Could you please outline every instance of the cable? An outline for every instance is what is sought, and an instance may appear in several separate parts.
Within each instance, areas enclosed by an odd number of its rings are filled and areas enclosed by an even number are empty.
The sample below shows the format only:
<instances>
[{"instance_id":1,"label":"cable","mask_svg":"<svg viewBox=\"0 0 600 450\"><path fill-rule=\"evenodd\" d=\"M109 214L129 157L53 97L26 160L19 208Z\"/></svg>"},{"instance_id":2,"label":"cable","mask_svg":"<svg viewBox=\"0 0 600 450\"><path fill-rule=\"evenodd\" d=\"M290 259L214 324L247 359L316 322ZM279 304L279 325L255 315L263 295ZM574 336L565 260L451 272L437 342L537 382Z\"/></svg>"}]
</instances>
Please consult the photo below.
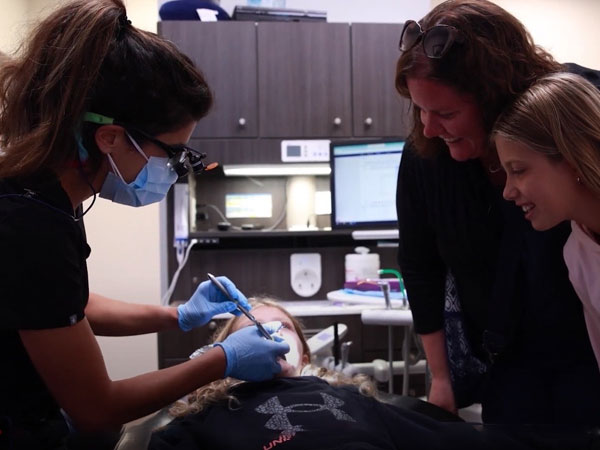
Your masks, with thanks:
<instances>
[{"instance_id":1,"label":"cable","mask_svg":"<svg viewBox=\"0 0 600 450\"><path fill-rule=\"evenodd\" d=\"M402 276L401 276L400 272L394 269L380 269L378 274L390 274L395 275L399 282L399 286L400 292L404 295L405 299L407 295Z\"/></svg>"},{"instance_id":2,"label":"cable","mask_svg":"<svg viewBox=\"0 0 600 450\"><path fill-rule=\"evenodd\" d=\"M229 222L228 220L222 212L216 205L212 204L198 204L198 207L208 207L212 209L217 212L217 213L224 222ZM231 225L231 227L230 228L238 231L242 230L242 228L238 226Z\"/></svg>"},{"instance_id":3,"label":"cable","mask_svg":"<svg viewBox=\"0 0 600 450\"><path fill-rule=\"evenodd\" d=\"M269 227L266 228L265 231L272 231L277 228L286 216L287 214L287 204L288 200L287 195L287 188L289 180L289 178L285 180L284 198L283 207L279 217L276 220L274 224Z\"/></svg>"},{"instance_id":4,"label":"cable","mask_svg":"<svg viewBox=\"0 0 600 450\"><path fill-rule=\"evenodd\" d=\"M287 208L287 198L286 198L282 211L274 224L264 230L267 231L271 231L275 229L276 229L286 216Z\"/></svg>"},{"instance_id":5,"label":"cable","mask_svg":"<svg viewBox=\"0 0 600 450\"><path fill-rule=\"evenodd\" d=\"M286 215L287 198L279 217L276 220L274 224L264 229L264 231L271 231L275 229L282 222ZM210 204L198 204L198 207L208 207L215 210L222 220L226 222L229 222L220 209L216 205ZM240 226L231 225L231 229L238 230L242 230Z\"/></svg>"},{"instance_id":6,"label":"cable","mask_svg":"<svg viewBox=\"0 0 600 450\"><path fill-rule=\"evenodd\" d=\"M217 213L223 221L227 222L228 220L219 208L213 204L203 204L198 206L208 207L212 209L217 212Z\"/></svg>"},{"instance_id":7,"label":"cable","mask_svg":"<svg viewBox=\"0 0 600 450\"><path fill-rule=\"evenodd\" d=\"M73 215L61 209L56 207L51 204L39 199L34 196L38 195L36 192L26 189L25 188L26 194L4 194L0 195L0 198L22 198L36 203L44 206L71 219L75 222L80 221L84 215L88 212L93 205L95 201L95 194L94 199L88 208L84 212L84 213L78 216Z\"/></svg>"},{"instance_id":8,"label":"cable","mask_svg":"<svg viewBox=\"0 0 600 450\"><path fill-rule=\"evenodd\" d=\"M198 244L198 239L192 239L189 243L185 252L185 254L173 276L171 283L163 296L160 303L164 306L168 306L171 297L174 291L178 279L181 271L187 262L191 250L194 245Z\"/></svg>"},{"instance_id":9,"label":"cable","mask_svg":"<svg viewBox=\"0 0 600 450\"><path fill-rule=\"evenodd\" d=\"M262 182L261 181L249 176L246 176L246 180L247 179L256 185L260 187L264 187L264 183Z\"/></svg>"},{"instance_id":10,"label":"cable","mask_svg":"<svg viewBox=\"0 0 600 450\"><path fill-rule=\"evenodd\" d=\"M81 215L74 216L74 220L77 222L81 221L85 215L89 212L94 205L97 197L97 193L93 185L89 180L83 166L84 162L88 159L88 153L83 145L82 138L79 132L76 137L77 142L78 146L78 160L77 158L78 165L77 167L81 176L91 190L93 194L93 198L90 205L88 207Z\"/></svg>"}]
</instances>

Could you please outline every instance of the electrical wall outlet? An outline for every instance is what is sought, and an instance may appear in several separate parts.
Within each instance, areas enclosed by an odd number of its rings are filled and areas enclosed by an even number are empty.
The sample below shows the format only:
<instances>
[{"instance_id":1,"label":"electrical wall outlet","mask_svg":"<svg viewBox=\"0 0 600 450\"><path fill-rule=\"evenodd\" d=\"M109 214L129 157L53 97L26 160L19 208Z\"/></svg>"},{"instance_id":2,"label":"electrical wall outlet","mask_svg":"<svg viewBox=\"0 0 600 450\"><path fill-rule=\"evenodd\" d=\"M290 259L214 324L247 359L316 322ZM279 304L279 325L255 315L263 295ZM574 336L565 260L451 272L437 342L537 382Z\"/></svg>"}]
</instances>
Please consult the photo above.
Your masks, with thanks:
<instances>
[{"instance_id":1,"label":"electrical wall outlet","mask_svg":"<svg viewBox=\"0 0 600 450\"><path fill-rule=\"evenodd\" d=\"M290 277L292 290L298 295L302 297L310 297L316 294L320 290L322 280L321 273L321 256L317 253L298 253L290 255Z\"/></svg>"}]
</instances>

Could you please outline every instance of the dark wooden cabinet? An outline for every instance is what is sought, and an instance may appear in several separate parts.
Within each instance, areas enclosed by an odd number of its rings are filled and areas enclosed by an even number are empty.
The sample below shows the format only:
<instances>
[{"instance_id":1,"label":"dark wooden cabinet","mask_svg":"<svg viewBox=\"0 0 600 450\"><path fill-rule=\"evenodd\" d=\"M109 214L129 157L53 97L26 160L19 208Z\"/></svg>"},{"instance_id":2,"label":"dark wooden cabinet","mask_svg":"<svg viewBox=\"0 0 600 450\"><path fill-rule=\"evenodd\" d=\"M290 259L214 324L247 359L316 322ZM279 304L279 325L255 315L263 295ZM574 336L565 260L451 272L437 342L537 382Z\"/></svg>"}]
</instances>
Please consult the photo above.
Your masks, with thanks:
<instances>
[{"instance_id":1,"label":"dark wooden cabinet","mask_svg":"<svg viewBox=\"0 0 600 450\"><path fill-rule=\"evenodd\" d=\"M159 22L159 32L172 41L200 67L215 95L215 106L197 126L192 138L207 140L206 145L219 151L224 163L280 163L280 139L306 138L311 139L402 137L407 136L410 118L408 102L400 98L395 89L395 66L399 53L397 45L401 24L288 23L211 22ZM238 138L252 138L245 142Z\"/></svg>"},{"instance_id":2,"label":"dark wooden cabinet","mask_svg":"<svg viewBox=\"0 0 600 450\"><path fill-rule=\"evenodd\" d=\"M207 154L207 162L217 161L222 165L233 164L274 164L281 163L281 141L274 139L201 139L191 138L189 145L192 147Z\"/></svg>"},{"instance_id":3,"label":"dark wooden cabinet","mask_svg":"<svg viewBox=\"0 0 600 450\"><path fill-rule=\"evenodd\" d=\"M399 34L402 28L400 24L352 24L351 29L353 107L353 135L357 137L373 137L406 136L409 130L409 102L399 96L395 88L395 72L396 62L399 56L398 43Z\"/></svg>"},{"instance_id":4,"label":"dark wooden cabinet","mask_svg":"<svg viewBox=\"0 0 600 450\"><path fill-rule=\"evenodd\" d=\"M204 74L208 83L214 94L214 106L207 116L200 121L194 132L193 137L200 138L250 138L258 136L257 85L256 24L249 22L228 22L206 23L190 21L159 21L159 33L175 43L179 49L191 58Z\"/></svg>"},{"instance_id":5,"label":"dark wooden cabinet","mask_svg":"<svg viewBox=\"0 0 600 450\"><path fill-rule=\"evenodd\" d=\"M352 133L350 54L350 26L346 24L308 23L260 23L258 27L258 63L260 136L286 138L301 137L316 138L349 137Z\"/></svg>"}]
</instances>

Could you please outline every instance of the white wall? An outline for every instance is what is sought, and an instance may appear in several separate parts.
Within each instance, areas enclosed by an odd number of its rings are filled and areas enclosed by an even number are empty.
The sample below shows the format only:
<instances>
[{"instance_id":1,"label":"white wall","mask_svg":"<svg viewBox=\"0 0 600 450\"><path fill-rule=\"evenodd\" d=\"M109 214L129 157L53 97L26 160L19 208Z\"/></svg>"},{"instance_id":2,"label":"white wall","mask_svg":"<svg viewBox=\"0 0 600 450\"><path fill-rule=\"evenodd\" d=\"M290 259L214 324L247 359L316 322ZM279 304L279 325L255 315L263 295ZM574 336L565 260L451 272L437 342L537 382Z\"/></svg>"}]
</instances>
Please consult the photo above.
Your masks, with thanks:
<instances>
[{"instance_id":1,"label":"white wall","mask_svg":"<svg viewBox=\"0 0 600 450\"><path fill-rule=\"evenodd\" d=\"M28 19L28 2L24 0L3 0L2 7L2 14L0 14L0 51L9 54L15 50L23 37L28 27L26 23Z\"/></svg>"},{"instance_id":2,"label":"white wall","mask_svg":"<svg viewBox=\"0 0 600 450\"><path fill-rule=\"evenodd\" d=\"M327 22L357 22L380 23L399 23L411 18L423 16L429 9L429 0L372 0L367 3L355 0L267 0L262 0L262 5L269 6L283 2L286 8L308 10L323 11L327 12ZM242 0L218 0L214 2L218 4L231 16L236 5L246 5L253 2ZM170 0L158 0L159 6Z\"/></svg>"},{"instance_id":3,"label":"white wall","mask_svg":"<svg viewBox=\"0 0 600 450\"><path fill-rule=\"evenodd\" d=\"M536 43L543 46L560 62L573 62L596 69L600 69L600 52L598 26L598 21L600 17L600 0L530 0L526 1L518 0L497 0L496 3L517 16L525 25L533 36Z\"/></svg>"},{"instance_id":4,"label":"white wall","mask_svg":"<svg viewBox=\"0 0 600 450\"><path fill-rule=\"evenodd\" d=\"M411 18L423 16L429 9L429 4L427 0L371 0L367 2L355 0L283 0L286 8L321 11L327 11L327 22L358 22L381 23L400 23ZM243 5L249 3L242 0L222 0L219 5L231 15L236 4ZM268 0L263 3L269 4Z\"/></svg>"},{"instance_id":5,"label":"white wall","mask_svg":"<svg viewBox=\"0 0 600 450\"><path fill-rule=\"evenodd\" d=\"M560 62L573 62L596 69L600 69L600 55L599 34L597 30L600 13L600 0L492 0L497 4L519 18L533 36L535 42L545 48ZM433 0L432 7L443 2L439 0Z\"/></svg>"}]
</instances>

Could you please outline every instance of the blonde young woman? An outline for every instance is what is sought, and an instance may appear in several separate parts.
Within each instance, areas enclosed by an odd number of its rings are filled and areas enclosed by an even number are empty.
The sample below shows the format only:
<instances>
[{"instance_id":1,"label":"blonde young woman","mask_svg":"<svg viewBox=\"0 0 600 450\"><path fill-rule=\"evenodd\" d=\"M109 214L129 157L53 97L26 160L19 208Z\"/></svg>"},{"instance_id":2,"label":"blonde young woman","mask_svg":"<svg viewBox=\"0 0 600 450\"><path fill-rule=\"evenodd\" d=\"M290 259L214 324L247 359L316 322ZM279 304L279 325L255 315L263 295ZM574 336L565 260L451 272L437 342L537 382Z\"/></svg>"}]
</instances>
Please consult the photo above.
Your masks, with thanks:
<instances>
[{"instance_id":1,"label":"blonde young woman","mask_svg":"<svg viewBox=\"0 0 600 450\"><path fill-rule=\"evenodd\" d=\"M282 327L276 334L290 345L290 352L285 355L290 367L273 380L260 382L244 382L231 378L217 381L195 391L184 401L178 403L171 411L177 418L165 428L154 433L148 448L152 450L195 450L208 448L212 450L271 449L278 447L289 450L323 449L352 450L399 449L522 449L571 448L585 448L590 442L585 429L561 431L555 427L552 444L544 435L549 430L496 428L477 428L465 423L440 422L431 418L436 413L446 411L429 404L430 410L414 404L419 400L401 403L401 407L378 401L374 386L366 376L349 377L310 364L310 352L298 321L279 305L269 300L260 300L253 303L253 315L264 324L281 323ZM244 316L229 321L217 336L216 341L224 339L231 333L252 325ZM417 407L428 415L417 412Z\"/></svg>"},{"instance_id":2,"label":"blonde young woman","mask_svg":"<svg viewBox=\"0 0 600 450\"><path fill-rule=\"evenodd\" d=\"M525 217L536 230L546 230L565 220L570 220L572 231L564 247L564 258L569 270L569 277L583 305L587 329L597 360L600 364L600 256L600 92L590 83L575 74L560 73L541 78L527 91L495 123L494 136L498 154L507 175L504 197L512 201L523 210Z\"/></svg>"}]
</instances>

